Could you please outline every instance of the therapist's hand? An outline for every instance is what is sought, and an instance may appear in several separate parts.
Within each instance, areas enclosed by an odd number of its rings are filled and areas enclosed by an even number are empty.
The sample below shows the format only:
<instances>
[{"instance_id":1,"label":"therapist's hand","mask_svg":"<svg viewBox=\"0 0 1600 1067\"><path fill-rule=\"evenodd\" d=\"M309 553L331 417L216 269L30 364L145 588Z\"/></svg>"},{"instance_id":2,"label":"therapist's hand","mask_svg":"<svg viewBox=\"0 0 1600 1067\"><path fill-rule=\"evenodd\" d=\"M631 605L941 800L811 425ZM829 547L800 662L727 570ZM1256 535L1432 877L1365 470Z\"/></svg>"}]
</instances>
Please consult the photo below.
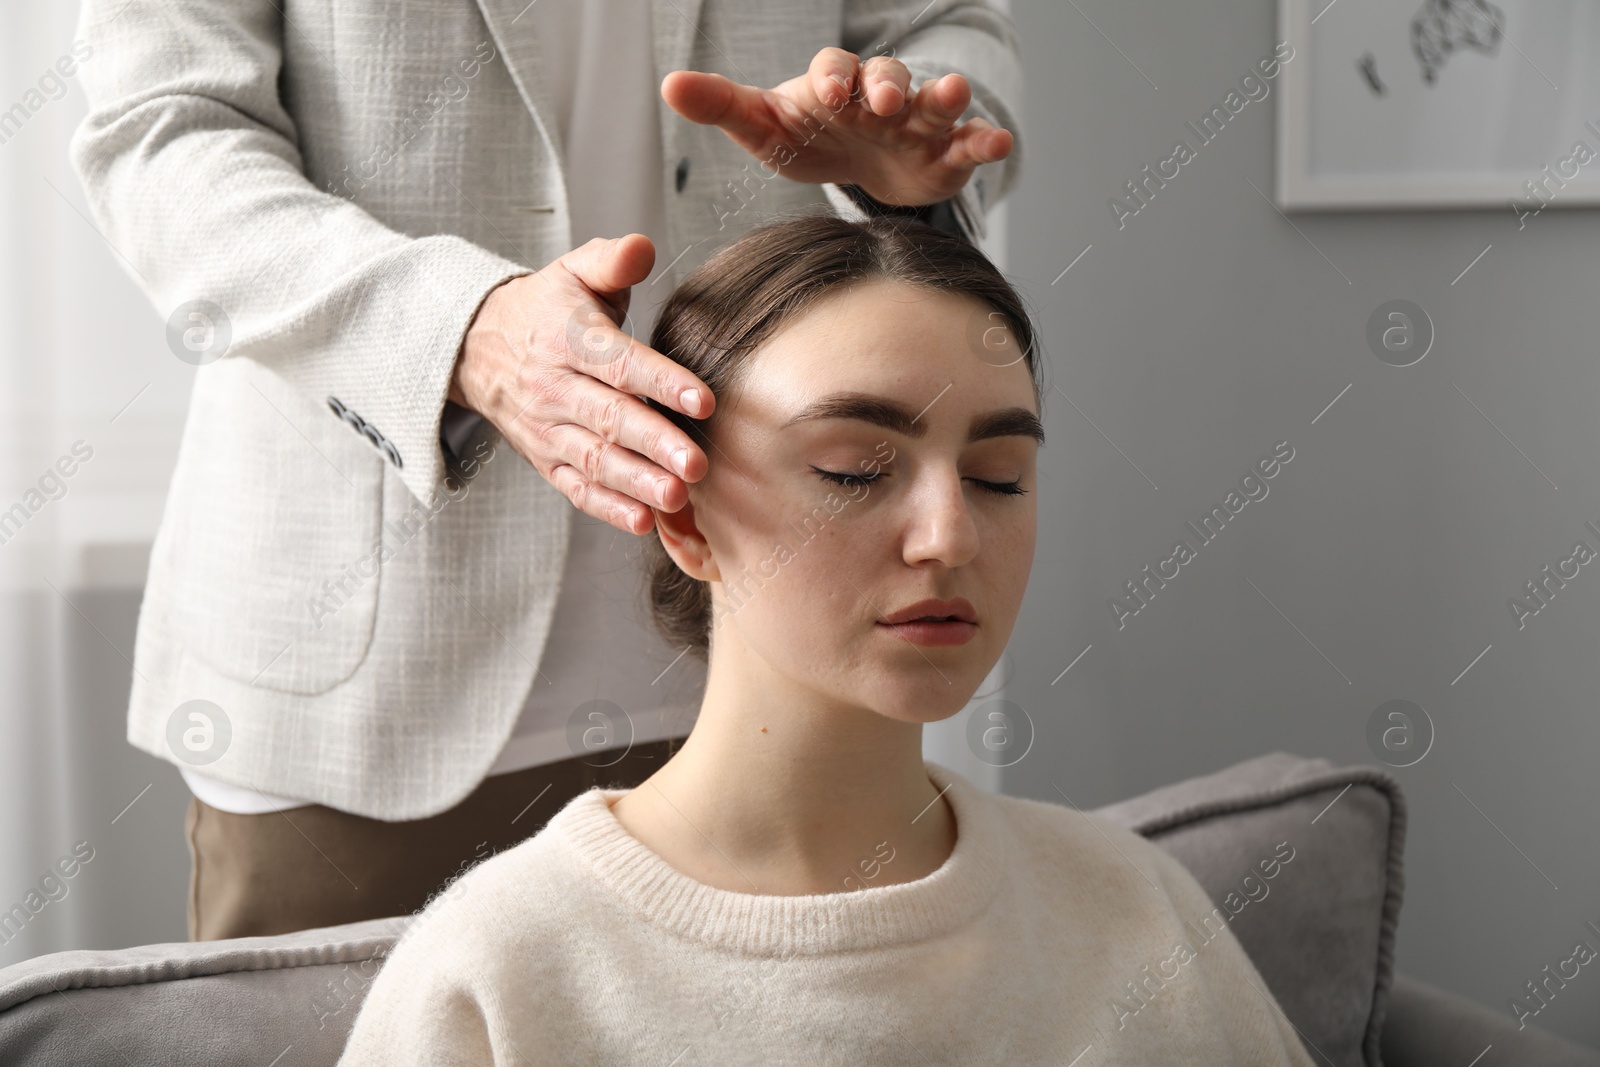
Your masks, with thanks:
<instances>
[{"instance_id":1,"label":"therapist's hand","mask_svg":"<svg viewBox=\"0 0 1600 1067\"><path fill-rule=\"evenodd\" d=\"M710 415L715 399L699 377L618 328L627 310L631 286L646 280L654 265L655 249L647 236L635 233L617 239L595 238L534 273L511 279L491 290L468 328L452 379L448 398L485 416L515 449L582 511L630 533L645 534L654 526L652 507L675 512L688 501L687 481L703 478L708 463L702 450L686 434L639 398L644 395L693 418Z\"/></svg>"},{"instance_id":2,"label":"therapist's hand","mask_svg":"<svg viewBox=\"0 0 1600 1067\"><path fill-rule=\"evenodd\" d=\"M674 70L661 82L661 96L674 110L695 123L719 126L728 137L786 177L797 182L854 184L885 205L919 206L945 200L960 192L978 165L1006 158L1013 148L1014 135L977 117L955 125L972 98L969 84L955 72L926 82L908 99L911 74L901 61L877 55L861 63L857 54L832 46L817 52L806 73L770 89L741 84L718 74Z\"/></svg>"}]
</instances>

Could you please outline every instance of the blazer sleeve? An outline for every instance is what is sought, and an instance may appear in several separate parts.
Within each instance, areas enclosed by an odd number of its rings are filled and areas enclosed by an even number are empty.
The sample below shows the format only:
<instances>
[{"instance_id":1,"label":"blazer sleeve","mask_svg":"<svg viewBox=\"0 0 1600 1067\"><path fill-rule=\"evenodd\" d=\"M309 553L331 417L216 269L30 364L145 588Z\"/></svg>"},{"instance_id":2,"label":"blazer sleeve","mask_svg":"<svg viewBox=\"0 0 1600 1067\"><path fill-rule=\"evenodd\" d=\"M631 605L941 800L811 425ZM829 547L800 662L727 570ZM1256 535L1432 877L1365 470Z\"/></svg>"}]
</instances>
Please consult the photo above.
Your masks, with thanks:
<instances>
[{"instance_id":1,"label":"blazer sleeve","mask_svg":"<svg viewBox=\"0 0 1600 1067\"><path fill-rule=\"evenodd\" d=\"M916 207L883 204L852 183L835 187L831 186L825 191L832 203L848 218L872 216L890 216L909 217L964 238L972 244L979 240L963 222L957 208L960 196ZM848 208L835 192L834 188L848 200Z\"/></svg>"},{"instance_id":2,"label":"blazer sleeve","mask_svg":"<svg viewBox=\"0 0 1600 1067\"><path fill-rule=\"evenodd\" d=\"M84 0L77 34L94 49L79 75L90 107L68 147L95 222L160 316L167 319L197 299L221 309L231 340L218 358L253 358L328 406L357 413L413 495L426 504L444 483L440 421L461 340L480 303L498 283L533 270L452 234L410 237L393 230L353 203L316 188L305 175L294 122L278 96L285 19L274 0Z\"/></svg>"},{"instance_id":3,"label":"blazer sleeve","mask_svg":"<svg viewBox=\"0 0 1600 1067\"><path fill-rule=\"evenodd\" d=\"M977 167L961 192L949 201L933 206L925 219L936 226L952 214L970 240L979 241L986 236L986 212L1014 189L1020 177L1025 139L1023 131L1023 88L1020 47L1014 26L1006 13L981 0L844 0L841 46L861 56L886 55L900 60L910 71L912 93L926 82L951 73L961 73L972 88L972 99L960 122L978 116L1014 134L1013 150L1005 159ZM837 203L837 194L830 190L827 195Z\"/></svg>"}]
</instances>

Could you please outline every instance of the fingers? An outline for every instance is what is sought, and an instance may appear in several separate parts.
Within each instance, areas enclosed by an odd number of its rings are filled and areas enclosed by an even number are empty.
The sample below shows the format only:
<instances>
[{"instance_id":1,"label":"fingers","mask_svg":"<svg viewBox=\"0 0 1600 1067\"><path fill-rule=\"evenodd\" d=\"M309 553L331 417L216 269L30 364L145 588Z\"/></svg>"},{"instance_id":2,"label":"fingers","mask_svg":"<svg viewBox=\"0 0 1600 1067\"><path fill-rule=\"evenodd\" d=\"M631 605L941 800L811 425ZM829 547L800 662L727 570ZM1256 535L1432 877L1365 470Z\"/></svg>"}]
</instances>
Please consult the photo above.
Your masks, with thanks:
<instances>
[{"instance_id":1,"label":"fingers","mask_svg":"<svg viewBox=\"0 0 1600 1067\"><path fill-rule=\"evenodd\" d=\"M706 417L714 410L715 399L697 375L623 331L631 286L646 278L653 267L654 247L643 234L631 234L618 239L595 239L552 262L539 272L511 279L491 291L470 324L452 384L473 409L485 415L524 458L584 512L631 533L646 533L654 526L654 510L677 511L688 501L688 482L704 477L708 460L695 441L645 398L693 417Z\"/></svg>"},{"instance_id":2,"label":"fingers","mask_svg":"<svg viewBox=\"0 0 1600 1067\"><path fill-rule=\"evenodd\" d=\"M910 97L911 73L901 61L888 56L875 56L869 58L862 66L863 95L872 111L881 116L892 116L901 112Z\"/></svg>"},{"instance_id":3,"label":"fingers","mask_svg":"<svg viewBox=\"0 0 1600 1067\"><path fill-rule=\"evenodd\" d=\"M689 499L686 485L662 467L692 472L697 479L704 468L704 454L665 418L638 399L581 375L573 375L556 402L562 414L540 413L540 453L554 459L544 476L584 512L634 534L647 532L653 522L651 508L675 512ZM685 450L680 462L670 454L681 447ZM645 457L656 456L661 466Z\"/></svg>"},{"instance_id":4,"label":"fingers","mask_svg":"<svg viewBox=\"0 0 1600 1067\"><path fill-rule=\"evenodd\" d=\"M618 238L595 238L559 257L556 262L597 294L616 294L647 279L654 267L655 255L654 245L645 234L631 233Z\"/></svg>"},{"instance_id":5,"label":"fingers","mask_svg":"<svg viewBox=\"0 0 1600 1067\"><path fill-rule=\"evenodd\" d=\"M910 106L910 122L932 133L944 130L954 131L940 163L958 169L968 169L1005 158L1012 150L1015 138L1009 131L996 127L986 119L975 117L957 126L957 122L971 104L971 87L961 75L954 73L923 83Z\"/></svg>"},{"instance_id":6,"label":"fingers","mask_svg":"<svg viewBox=\"0 0 1600 1067\"><path fill-rule=\"evenodd\" d=\"M565 345L568 366L636 396L646 396L695 418L709 416L715 404L709 388L691 372L619 329L617 324L624 320L630 299L629 287L644 281L654 267L654 246L643 234L631 234L615 239L596 238L560 257L557 262L595 294L597 305L576 308L566 325ZM617 310L615 318L602 310L599 301Z\"/></svg>"},{"instance_id":7,"label":"fingers","mask_svg":"<svg viewBox=\"0 0 1600 1067\"><path fill-rule=\"evenodd\" d=\"M590 478L603 481L619 491L640 488L636 497L664 510L676 510L684 498L678 494L679 479L697 480L707 467L704 453L690 437L636 395L613 388L584 375L574 375L562 388L558 414L550 421L570 423L603 442L619 445L628 452L626 466L601 467L574 462ZM585 447L596 447L596 441L584 438ZM628 478L610 476L626 469ZM637 486L629 478L643 479ZM576 456L574 451L563 455Z\"/></svg>"},{"instance_id":8,"label":"fingers","mask_svg":"<svg viewBox=\"0 0 1600 1067\"><path fill-rule=\"evenodd\" d=\"M922 83L911 106L911 120L925 124L931 131L950 128L965 111L971 100L970 86L961 75L953 73Z\"/></svg>"},{"instance_id":9,"label":"fingers","mask_svg":"<svg viewBox=\"0 0 1600 1067\"><path fill-rule=\"evenodd\" d=\"M736 82L720 74L680 70L669 73L661 82L660 93L664 101L683 117L701 125L719 125L736 137L757 135L766 129L761 117L767 112L763 90Z\"/></svg>"},{"instance_id":10,"label":"fingers","mask_svg":"<svg viewBox=\"0 0 1600 1067\"><path fill-rule=\"evenodd\" d=\"M822 49L815 55L808 68L807 76L814 94L824 105L835 111L841 110L850 100L854 92L859 61L855 54L839 47L828 47Z\"/></svg>"},{"instance_id":11,"label":"fingers","mask_svg":"<svg viewBox=\"0 0 1600 1067\"><path fill-rule=\"evenodd\" d=\"M1002 159L1009 155L1014 144L1014 137L1009 131L996 127L981 117L973 117L957 129L941 162L949 166L965 169Z\"/></svg>"},{"instance_id":12,"label":"fingers","mask_svg":"<svg viewBox=\"0 0 1600 1067\"><path fill-rule=\"evenodd\" d=\"M606 491L601 496L611 508L619 504L631 526L657 508L665 512L679 510L687 500L687 488L684 483L631 449L593 433L581 425L567 423L554 426L546 434L546 443L551 445L560 465L565 465L578 475L573 484L584 483L586 492L597 489ZM589 512L599 518L614 521L600 512ZM582 506L569 492L569 499Z\"/></svg>"},{"instance_id":13,"label":"fingers","mask_svg":"<svg viewBox=\"0 0 1600 1067\"><path fill-rule=\"evenodd\" d=\"M590 376L624 393L651 398L694 418L708 417L714 408L714 399L709 388L691 371L620 329L596 307L576 309L568 324L564 342L569 368Z\"/></svg>"},{"instance_id":14,"label":"fingers","mask_svg":"<svg viewBox=\"0 0 1600 1067\"><path fill-rule=\"evenodd\" d=\"M885 117L899 114L910 97L910 72L901 61L887 56L872 56L862 63L857 55L841 48L829 47L819 51L808 68L808 75L813 92L820 101L835 111L842 109L858 93L872 112Z\"/></svg>"},{"instance_id":15,"label":"fingers","mask_svg":"<svg viewBox=\"0 0 1600 1067\"><path fill-rule=\"evenodd\" d=\"M625 532L640 535L648 533L653 524L653 512L638 502L595 483L588 481L571 465L561 464L552 469L545 477L580 510Z\"/></svg>"}]
</instances>

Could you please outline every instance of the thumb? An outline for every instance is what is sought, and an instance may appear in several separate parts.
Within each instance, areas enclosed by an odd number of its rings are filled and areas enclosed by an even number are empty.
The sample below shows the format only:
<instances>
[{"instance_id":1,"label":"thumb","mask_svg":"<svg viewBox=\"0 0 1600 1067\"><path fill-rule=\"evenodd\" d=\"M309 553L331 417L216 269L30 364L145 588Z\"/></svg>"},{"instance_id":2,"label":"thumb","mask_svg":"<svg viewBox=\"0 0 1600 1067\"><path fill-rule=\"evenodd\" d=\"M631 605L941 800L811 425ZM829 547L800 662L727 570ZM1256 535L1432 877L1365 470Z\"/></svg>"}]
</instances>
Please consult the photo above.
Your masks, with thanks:
<instances>
[{"instance_id":1,"label":"thumb","mask_svg":"<svg viewBox=\"0 0 1600 1067\"><path fill-rule=\"evenodd\" d=\"M571 274L600 297L612 297L645 280L653 269L655 258L654 244L642 233L631 233L617 238L595 238L560 257L558 261Z\"/></svg>"}]
</instances>

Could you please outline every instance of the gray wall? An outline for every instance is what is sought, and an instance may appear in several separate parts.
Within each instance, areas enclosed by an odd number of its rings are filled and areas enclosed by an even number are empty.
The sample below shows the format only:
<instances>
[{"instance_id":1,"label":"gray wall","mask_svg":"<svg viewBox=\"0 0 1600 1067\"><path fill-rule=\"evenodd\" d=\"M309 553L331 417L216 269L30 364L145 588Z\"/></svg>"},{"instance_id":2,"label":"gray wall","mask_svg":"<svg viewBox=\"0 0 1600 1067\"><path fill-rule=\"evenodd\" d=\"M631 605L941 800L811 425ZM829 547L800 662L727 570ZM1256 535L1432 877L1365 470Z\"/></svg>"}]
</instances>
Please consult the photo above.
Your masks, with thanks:
<instances>
[{"instance_id":1,"label":"gray wall","mask_svg":"<svg viewBox=\"0 0 1600 1067\"><path fill-rule=\"evenodd\" d=\"M4 634L11 694L29 694L23 714L0 724L5 740L33 754L5 792L21 796L5 831L6 895L0 904L6 910L22 902L29 891L50 892L50 885L39 888L54 864L82 841L93 851L72 877L54 882L57 894L15 935L0 939L0 968L46 953L76 948L113 948L187 939L186 906L190 861L183 828L189 792L174 766L132 748L125 739L131 675L125 654L131 657L142 587L90 573L88 583L39 592L6 591L0 602L0 621L28 618L32 626ZM145 566L136 560L123 569Z\"/></svg>"},{"instance_id":2,"label":"gray wall","mask_svg":"<svg viewBox=\"0 0 1600 1067\"><path fill-rule=\"evenodd\" d=\"M1041 537L1031 585L1010 651L1016 667L1005 694L1028 710L1038 730L1034 748L1003 780L1017 794L1094 806L1278 749L1346 764L1378 762L1365 737L1368 716L1391 698L1420 704L1437 731L1431 751L1415 766L1394 770L1410 801L1405 894L1397 948L1399 969L1502 1010L1543 967L1563 960L1600 912L1595 638L1600 625L1600 568L1585 567L1519 632L1506 601L1590 535L1584 521L1600 522L1600 362L1595 353L1596 212L1547 210L1521 231L1508 210L1280 215L1256 190L1272 195L1277 90L1243 111L1119 232L1107 204L1279 41L1275 5L1264 0L1125 4L1016 0L1028 82L1026 172L1010 213L1009 272L1037 311L1051 370L1039 493ZM1259 459L1284 439L1296 450L1261 501L1250 504L1122 630L1105 602L1152 565ZM1423 361L1402 369L1378 361L1364 339L1369 314L1396 297L1415 301L1431 315L1438 337ZM1538 1026L1600 1046L1600 975L1585 967L1535 1020ZM1491 242L1494 248L1453 286L1451 281Z\"/></svg>"}]
</instances>

